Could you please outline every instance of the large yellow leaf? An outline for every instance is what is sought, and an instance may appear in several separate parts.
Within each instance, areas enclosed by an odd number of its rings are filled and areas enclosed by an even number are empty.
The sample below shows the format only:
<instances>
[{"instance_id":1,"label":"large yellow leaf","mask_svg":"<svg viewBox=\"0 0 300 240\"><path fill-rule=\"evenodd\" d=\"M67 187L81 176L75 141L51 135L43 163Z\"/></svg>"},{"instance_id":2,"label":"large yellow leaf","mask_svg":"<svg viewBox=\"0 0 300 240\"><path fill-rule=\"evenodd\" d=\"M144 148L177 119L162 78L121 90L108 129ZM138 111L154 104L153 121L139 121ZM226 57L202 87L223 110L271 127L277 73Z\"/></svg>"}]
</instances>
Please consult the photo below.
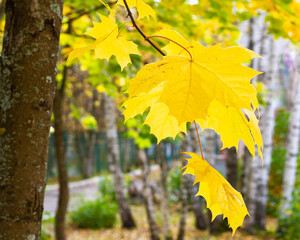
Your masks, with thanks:
<instances>
[{"instance_id":1,"label":"large yellow leaf","mask_svg":"<svg viewBox=\"0 0 300 240\"><path fill-rule=\"evenodd\" d=\"M152 16L155 20L156 18L156 12L147 4L142 0L128 0L126 1L129 7L129 8L136 7L139 16L137 17L140 19L141 19L145 17L149 20L150 16ZM118 3L120 5L125 7L123 0L119 0Z\"/></svg>"},{"instance_id":2,"label":"large yellow leaf","mask_svg":"<svg viewBox=\"0 0 300 240\"><path fill-rule=\"evenodd\" d=\"M244 219L246 215L249 215L243 199L240 193L235 190L227 181L224 177L208 164L208 162L196 154L192 153L188 153L192 158L185 159L189 162L183 169L185 169L184 174L191 174L195 176L195 183L200 183L198 192L195 196L200 195L205 198L207 203L207 207L211 210L212 214L212 221L218 214L223 214L223 218L227 218L229 225L232 229L234 234L237 228L242 225Z\"/></svg>"},{"instance_id":3,"label":"large yellow leaf","mask_svg":"<svg viewBox=\"0 0 300 240\"><path fill-rule=\"evenodd\" d=\"M96 39L91 45L84 47L75 49L71 52L69 56L68 61L69 62L76 58L79 58L86 52L93 49L95 50L95 57L97 58L109 60L112 55L116 56L118 62L122 69L128 65L131 61L129 54L139 54L136 44L130 41L128 41L123 37L119 37L118 26L115 20L115 15L112 9L110 15L107 17L103 15L99 14L102 23L95 22L93 28L89 30L86 34Z\"/></svg>"},{"instance_id":4,"label":"large yellow leaf","mask_svg":"<svg viewBox=\"0 0 300 240\"><path fill-rule=\"evenodd\" d=\"M184 56L167 56L161 61L153 64L149 64L142 68L134 79L130 80L130 84L127 91L130 98L138 95L142 93L148 93L159 84L164 83L164 87L159 101L165 103L170 110L170 114L177 118L179 124L186 122L191 122L196 119L205 118L207 114L207 110L212 100L216 99L225 106L231 106L240 109L247 109L251 110L252 97L256 90L250 83L250 79L259 73L251 69L240 65L217 64L218 66L212 64L208 65L204 63L198 62L197 58L192 60L188 57ZM209 55L207 55L207 60L209 63Z\"/></svg>"}]
</instances>

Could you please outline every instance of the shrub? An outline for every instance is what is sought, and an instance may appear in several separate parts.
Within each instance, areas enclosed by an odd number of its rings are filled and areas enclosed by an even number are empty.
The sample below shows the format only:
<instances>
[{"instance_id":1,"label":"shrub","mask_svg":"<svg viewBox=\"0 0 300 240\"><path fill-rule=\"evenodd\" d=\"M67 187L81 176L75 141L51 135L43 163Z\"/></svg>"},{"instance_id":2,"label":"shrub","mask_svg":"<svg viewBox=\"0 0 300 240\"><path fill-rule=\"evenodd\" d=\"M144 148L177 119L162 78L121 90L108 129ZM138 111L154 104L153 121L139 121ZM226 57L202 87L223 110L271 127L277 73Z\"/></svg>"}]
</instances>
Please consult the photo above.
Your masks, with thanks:
<instances>
[{"instance_id":1,"label":"shrub","mask_svg":"<svg viewBox=\"0 0 300 240\"><path fill-rule=\"evenodd\" d=\"M80 228L87 228L94 229L109 228L113 227L117 219L116 215L118 210L117 208L117 204L108 197L102 195L102 198L95 201L89 201L83 202L79 208L71 213L71 216L70 216L72 224Z\"/></svg>"},{"instance_id":2,"label":"shrub","mask_svg":"<svg viewBox=\"0 0 300 240\"><path fill-rule=\"evenodd\" d=\"M300 239L300 190L298 187L293 193L293 201L292 201L290 210L287 212L288 216L288 219L284 218L279 220L279 224L281 231L281 237L284 239Z\"/></svg>"},{"instance_id":3,"label":"shrub","mask_svg":"<svg viewBox=\"0 0 300 240\"><path fill-rule=\"evenodd\" d=\"M115 188L114 183L112 179L112 177L108 176L104 176L103 179L100 180L98 186L99 191L102 197L105 197L110 199L110 200L115 202L116 201L115 194Z\"/></svg>"}]
</instances>

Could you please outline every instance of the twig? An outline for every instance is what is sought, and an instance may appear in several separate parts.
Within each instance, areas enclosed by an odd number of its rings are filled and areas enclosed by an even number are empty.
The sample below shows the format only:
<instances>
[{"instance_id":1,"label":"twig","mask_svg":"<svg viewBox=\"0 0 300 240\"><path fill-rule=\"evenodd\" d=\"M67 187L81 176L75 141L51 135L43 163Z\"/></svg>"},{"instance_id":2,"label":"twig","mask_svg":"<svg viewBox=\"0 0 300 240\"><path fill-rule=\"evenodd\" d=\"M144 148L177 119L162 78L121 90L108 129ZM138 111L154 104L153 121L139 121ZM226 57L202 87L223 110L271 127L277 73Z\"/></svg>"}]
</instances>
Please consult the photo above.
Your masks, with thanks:
<instances>
[{"instance_id":1,"label":"twig","mask_svg":"<svg viewBox=\"0 0 300 240\"><path fill-rule=\"evenodd\" d=\"M145 40L146 41L159 52L162 56L166 56L162 50L157 46L156 45L152 40L148 39L146 35L143 32L138 26L136 23L131 11L130 10L130 9L126 1L127 0L123 0L125 6L128 13L128 15L130 18L133 25L137 30L143 37Z\"/></svg>"}]
</instances>

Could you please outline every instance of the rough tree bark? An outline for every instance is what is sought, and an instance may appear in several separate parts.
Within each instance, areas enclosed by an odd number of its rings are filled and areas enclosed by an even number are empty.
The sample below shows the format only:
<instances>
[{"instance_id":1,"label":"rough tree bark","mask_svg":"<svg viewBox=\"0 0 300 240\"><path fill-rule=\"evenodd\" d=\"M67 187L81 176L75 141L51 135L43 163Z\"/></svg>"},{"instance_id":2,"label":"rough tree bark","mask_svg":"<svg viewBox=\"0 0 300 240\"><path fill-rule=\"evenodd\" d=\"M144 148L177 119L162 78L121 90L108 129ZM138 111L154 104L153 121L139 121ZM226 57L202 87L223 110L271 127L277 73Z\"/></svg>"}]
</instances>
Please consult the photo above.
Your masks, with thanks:
<instances>
[{"instance_id":1,"label":"rough tree bark","mask_svg":"<svg viewBox=\"0 0 300 240\"><path fill-rule=\"evenodd\" d=\"M255 223L260 229L265 230L266 218L266 207L267 201L268 185L270 166L272 158L272 153L273 133L275 121L275 108L273 96L273 87L275 80L275 68L274 68L276 56L275 55L275 43L272 36L270 46L270 56L268 64L269 64L267 71L268 76L267 78L268 98L267 96L266 106L263 112L261 121L263 126L262 133L263 140L264 144L263 157L263 166L258 166L258 175L259 177L257 187L257 199L256 208Z\"/></svg>"},{"instance_id":2,"label":"rough tree bark","mask_svg":"<svg viewBox=\"0 0 300 240\"><path fill-rule=\"evenodd\" d=\"M68 69L65 65L63 72L63 77L62 82L60 87L57 86L56 92L54 100L53 110L54 114L54 126L55 130L54 134L55 148L57 163L58 172L59 188L59 192L58 207L56 211L55 222L55 234L57 240L66 240L65 231L65 219L67 211L68 203L69 199L68 178L67 168L65 160L65 152L63 136L63 122L62 118L63 110L63 106L65 87L67 76Z\"/></svg>"},{"instance_id":3,"label":"rough tree bark","mask_svg":"<svg viewBox=\"0 0 300 240\"><path fill-rule=\"evenodd\" d=\"M142 169L142 174L144 182L144 196L147 215L148 222L150 230L151 240L160 240L158 227L155 219L155 215L153 199L152 192L151 193L149 174L150 174L148 160L145 150L146 149L140 149L139 147L138 152L138 160L140 161Z\"/></svg>"},{"instance_id":4,"label":"rough tree bark","mask_svg":"<svg viewBox=\"0 0 300 240\"><path fill-rule=\"evenodd\" d=\"M165 240L169 240L173 239L172 234L170 229L169 218L169 214L168 193L167 184L168 166L165 159L163 157L162 151L163 143L159 143L156 147L156 152L158 161L160 166L161 174L161 184L162 192L161 205L161 209L163 217L163 230L164 238Z\"/></svg>"},{"instance_id":5,"label":"rough tree bark","mask_svg":"<svg viewBox=\"0 0 300 240\"><path fill-rule=\"evenodd\" d=\"M113 176L116 194L116 199L119 207L119 211L121 218L123 228L133 228L136 226L132 215L125 196L124 191L123 176L120 167L120 154L118 137L118 133L116 123L116 118L115 103L113 98L109 96L104 93L103 95L104 99L103 104L104 102L104 113L105 117L106 131L108 146L108 155L109 167L110 171Z\"/></svg>"},{"instance_id":6,"label":"rough tree bark","mask_svg":"<svg viewBox=\"0 0 300 240\"><path fill-rule=\"evenodd\" d=\"M299 148L300 121L300 78L299 80L300 75L299 71L300 67L300 54L298 49L297 55L296 66L297 64L295 77L297 78L297 85L295 97L292 103L292 108L290 118L289 129L287 138L288 140L287 147L287 151L284 171L283 176L282 199L283 199L280 208L280 213L284 219L287 215L286 212L290 207L291 202L292 198L292 191L293 193L295 183L297 166L297 160Z\"/></svg>"},{"instance_id":7,"label":"rough tree bark","mask_svg":"<svg viewBox=\"0 0 300 240\"><path fill-rule=\"evenodd\" d=\"M28 0L6 0L6 22L2 53L0 61L0 172L0 239L25 239L36 240L40 238L41 221L43 209L44 193L46 181L46 171L48 151L50 121L55 87L55 72L58 55L58 47L62 15L62 0L54 0L34 1Z\"/></svg>"}]
</instances>

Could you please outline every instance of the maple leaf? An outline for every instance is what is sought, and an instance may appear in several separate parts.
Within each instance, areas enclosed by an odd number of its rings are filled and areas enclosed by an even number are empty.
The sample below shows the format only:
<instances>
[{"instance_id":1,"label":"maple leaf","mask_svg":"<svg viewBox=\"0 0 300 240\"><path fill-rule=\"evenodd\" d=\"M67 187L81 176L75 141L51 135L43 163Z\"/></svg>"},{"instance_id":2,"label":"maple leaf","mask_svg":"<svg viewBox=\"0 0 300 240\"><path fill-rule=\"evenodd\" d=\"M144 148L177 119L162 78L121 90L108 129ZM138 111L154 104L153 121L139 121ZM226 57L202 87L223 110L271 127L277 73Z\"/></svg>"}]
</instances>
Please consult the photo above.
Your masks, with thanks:
<instances>
[{"instance_id":1,"label":"maple leaf","mask_svg":"<svg viewBox=\"0 0 300 240\"><path fill-rule=\"evenodd\" d=\"M257 120L252 112L252 109L258 109L258 102L256 96L256 89L251 85L250 80L255 76L260 73L250 68L243 66L242 63L256 57L260 57L255 53L247 49L240 47L221 48L219 45L207 48L194 41L190 42L186 40L178 33L175 31L165 29L155 34L155 36L164 36L173 40L187 49L193 57L191 61L189 53L175 43L171 42L163 48L168 54L174 56L165 57L162 61L144 66L137 75L136 77L131 80L128 90L129 98L137 97L144 105L144 109L152 106L154 102L148 101L146 102L139 98L140 94L148 95L147 98L151 98L150 92L159 85L163 86L159 93L155 96L155 103L160 102L165 104L169 109L169 114L175 117L178 121L176 128L179 132L178 126L187 122L191 122L196 119L202 128L211 128L220 133L223 143L223 147L237 147L240 139L244 141L250 152L254 155L254 145L258 144L260 156L262 149L262 142ZM249 111L247 115L254 116L249 123L241 110L242 109ZM157 127L157 122L151 121L147 121L147 125Z\"/></svg>"},{"instance_id":2,"label":"maple leaf","mask_svg":"<svg viewBox=\"0 0 300 240\"><path fill-rule=\"evenodd\" d=\"M181 56L168 56L159 62L147 65L140 70L136 77L130 80L128 91L130 98L138 95L142 93L146 94L159 84L165 82L163 90L159 100L167 105L171 114L178 119L179 125L183 122L191 122L196 119L205 118L207 114L207 110L212 100L217 99L225 106L231 106L240 109L247 109L251 110L251 97L256 91L254 87L250 84L250 79L259 73L246 67L240 65L220 64L216 66L213 64L207 64L203 61L199 61L196 59L191 60L189 57Z\"/></svg>"},{"instance_id":3,"label":"maple leaf","mask_svg":"<svg viewBox=\"0 0 300 240\"><path fill-rule=\"evenodd\" d=\"M208 110L208 117L204 120L199 118L197 121L200 125L202 129L212 129L219 133L223 144L223 148L232 148L230 147L235 146L238 152L238 145L240 140L242 140L249 150L253 157L255 155L255 145L257 145L259 154L262 159L263 142L261 134L259 129L258 122L257 118L253 112L248 110L244 110L246 115L240 110L235 109L237 108L223 106L220 102L214 100L211 104Z\"/></svg>"},{"instance_id":4,"label":"maple leaf","mask_svg":"<svg viewBox=\"0 0 300 240\"><path fill-rule=\"evenodd\" d=\"M126 1L129 7L130 8L135 7L137 10L138 14L138 18L141 19L146 17L149 21L151 15L155 20L156 18L156 13L152 8L152 7L145 3L144 2L143 0L128 0ZM123 0L119 0L117 4L118 4L125 7Z\"/></svg>"},{"instance_id":5,"label":"maple leaf","mask_svg":"<svg viewBox=\"0 0 300 240\"><path fill-rule=\"evenodd\" d=\"M212 214L212 221L218 214L223 214L223 219L227 218L229 226L233 229L232 236L240 225L241 226L246 215L249 215L243 199L241 194L235 190L221 174L208 164L208 162L195 153L187 153L193 158L187 158L188 164L182 169L186 169L183 174L191 174L195 176L195 180L194 183L200 183L198 192L196 196L200 195L204 197L207 203L207 207L211 210Z\"/></svg>"},{"instance_id":6,"label":"maple leaf","mask_svg":"<svg viewBox=\"0 0 300 240\"><path fill-rule=\"evenodd\" d=\"M96 58L105 59L108 61L113 54L115 56L122 70L131 62L129 54L135 54L139 55L139 52L135 43L126 40L126 38L119 36L118 27L115 18L115 14L113 10L111 10L109 17L99 14L101 21L101 23L94 22L94 27L89 30L85 34L90 36L96 39L91 45L84 47L75 49L69 54L68 61L69 62L76 58L79 58L88 51L94 49Z\"/></svg>"}]
</instances>

